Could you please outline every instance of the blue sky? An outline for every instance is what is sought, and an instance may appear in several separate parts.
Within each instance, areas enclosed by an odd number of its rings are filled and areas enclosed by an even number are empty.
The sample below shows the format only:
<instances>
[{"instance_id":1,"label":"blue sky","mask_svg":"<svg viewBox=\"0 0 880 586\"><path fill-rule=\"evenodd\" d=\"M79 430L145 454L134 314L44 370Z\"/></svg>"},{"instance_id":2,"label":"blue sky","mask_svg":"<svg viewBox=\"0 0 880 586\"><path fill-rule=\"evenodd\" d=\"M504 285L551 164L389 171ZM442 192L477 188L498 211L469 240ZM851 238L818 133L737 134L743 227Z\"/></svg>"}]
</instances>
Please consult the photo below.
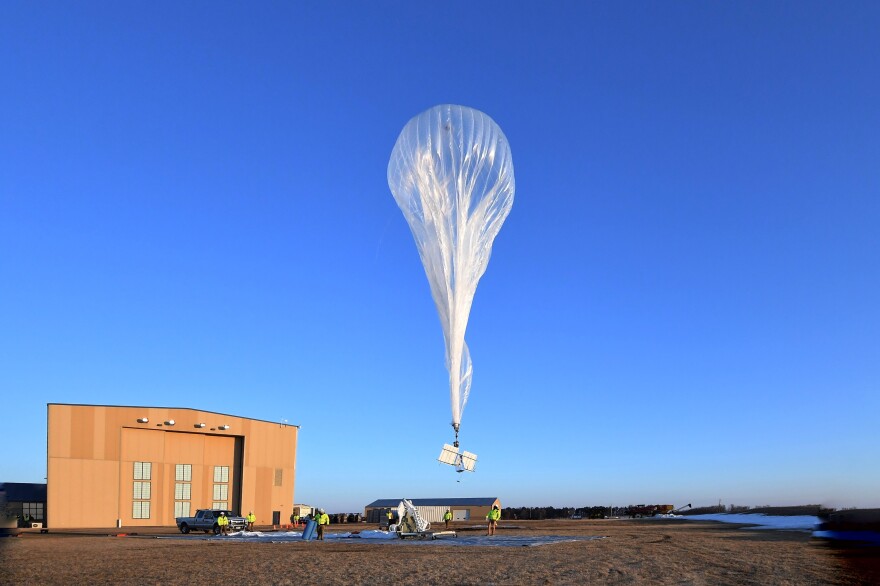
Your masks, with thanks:
<instances>
[{"instance_id":1,"label":"blue sky","mask_svg":"<svg viewBox=\"0 0 880 586\"><path fill-rule=\"evenodd\" d=\"M146 404L203 409L301 425L295 501L354 512L378 497L498 496L506 506L677 503L880 505L877 416L880 411L880 44L878 3L760 2L369 2L224 3L206 2L8 2L0 5L0 391L4 397L6 441L0 443L0 481L39 482L45 475L45 403ZM467 338L474 364L474 386L462 419L461 444L481 457L475 475L458 475L435 461L442 444L452 439L442 333L416 247L386 183L386 166L397 135L412 116L443 102L484 110L500 125L512 145L517 195L473 304Z\"/></svg>"}]
</instances>

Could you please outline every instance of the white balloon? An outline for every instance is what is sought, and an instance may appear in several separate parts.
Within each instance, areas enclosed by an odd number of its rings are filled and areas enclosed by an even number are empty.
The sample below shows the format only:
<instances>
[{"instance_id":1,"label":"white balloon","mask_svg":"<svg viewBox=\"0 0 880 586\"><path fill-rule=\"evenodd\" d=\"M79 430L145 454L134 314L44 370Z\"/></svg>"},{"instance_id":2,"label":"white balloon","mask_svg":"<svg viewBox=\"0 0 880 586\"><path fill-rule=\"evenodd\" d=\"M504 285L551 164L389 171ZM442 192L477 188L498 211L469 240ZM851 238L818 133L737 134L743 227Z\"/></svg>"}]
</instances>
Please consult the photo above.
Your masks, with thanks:
<instances>
[{"instance_id":1,"label":"white balloon","mask_svg":"<svg viewBox=\"0 0 880 586\"><path fill-rule=\"evenodd\" d=\"M515 188L514 174L510 149L504 133L488 115L470 108L454 105L438 105L409 120L397 139L388 165L388 184L412 231L439 315L446 345L446 366L449 373L452 423L457 432L472 383L472 366L465 334L476 287L488 264L493 242L512 207Z\"/></svg>"}]
</instances>

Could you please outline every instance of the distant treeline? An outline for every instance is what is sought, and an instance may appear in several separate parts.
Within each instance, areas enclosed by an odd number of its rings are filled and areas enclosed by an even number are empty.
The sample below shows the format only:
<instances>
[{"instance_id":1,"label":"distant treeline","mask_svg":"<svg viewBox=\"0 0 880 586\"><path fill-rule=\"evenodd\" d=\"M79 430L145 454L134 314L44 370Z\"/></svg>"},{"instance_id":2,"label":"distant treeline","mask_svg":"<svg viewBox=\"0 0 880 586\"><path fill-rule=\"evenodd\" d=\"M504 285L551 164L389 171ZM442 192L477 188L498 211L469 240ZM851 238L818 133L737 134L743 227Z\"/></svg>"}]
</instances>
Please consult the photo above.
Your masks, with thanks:
<instances>
[{"instance_id":1,"label":"distant treeline","mask_svg":"<svg viewBox=\"0 0 880 586\"><path fill-rule=\"evenodd\" d=\"M650 516L652 507L662 507L663 505L645 505L641 504L616 507L602 506L568 507L510 507L502 509L502 520L536 520L569 518L598 519L613 517ZM761 506L740 506L731 504L700 507L688 509L684 507L675 510L675 514L687 515L729 513L748 513L781 516L812 515L822 517L836 510L813 504L781 507ZM356 523L367 520L359 513L329 515L332 523ZM662 509L655 512L662 513Z\"/></svg>"},{"instance_id":2,"label":"distant treeline","mask_svg":"<svg viewBox=\"0 0 880 586\"><path fill-rule=\"evenodd\" d=\"M600 519L612 516L626 515L629 507L588 506L584 507L564 507L560 508L549 506L543 507L510 507L502 509L502 519L513 520L529 520L558 519L575 517Z\"/></svg>"},{"instance_id":3,"label":"distant treeline","mask_svg":"<svg viewBox=\"0 0 880 586\"><path fill-rule=\"evenodd\" d=\"M652 507L662 507L663 505L629 505L620 507L598 506L574 507L565 507L559 508L550 506L540 507L510 507L502 509L502 519L515 520L533 520L572 518L597 519L613 517L642 516L650 516ZM748 513L781 516L809 515L814 516L821 516L826 515L834 510L820 505L811 504L785 507L724 505L690 508L681 507L675 510L675 514L687 515L700 514L735 513ZM661 509L656 513L663 513Z\"/></svg>"}]
</instances>

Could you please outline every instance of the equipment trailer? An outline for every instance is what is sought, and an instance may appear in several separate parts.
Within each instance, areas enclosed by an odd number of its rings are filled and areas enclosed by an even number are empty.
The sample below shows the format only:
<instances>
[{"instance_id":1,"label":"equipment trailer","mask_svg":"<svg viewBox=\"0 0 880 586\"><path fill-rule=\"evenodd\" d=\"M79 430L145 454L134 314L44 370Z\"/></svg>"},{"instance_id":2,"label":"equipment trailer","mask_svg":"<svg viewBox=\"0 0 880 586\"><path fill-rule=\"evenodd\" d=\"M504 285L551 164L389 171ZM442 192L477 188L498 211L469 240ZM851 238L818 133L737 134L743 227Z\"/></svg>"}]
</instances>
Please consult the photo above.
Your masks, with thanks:
<instances>
[{"instance_id":1,"label":"equipment trailer","mask_svg":"<svg viewBox=\"0 0 880 586\"><path fill-rule=\"evenodd\" d=\"M403 499L398 508L398 517L400 521L397 526L396 531L398 535L401 539L412 538L423 540L429 540L449 538L457 538L457 533L454 531L430 531L430 523L423 518L410 500Z\"/></svg>"}]
</instances>

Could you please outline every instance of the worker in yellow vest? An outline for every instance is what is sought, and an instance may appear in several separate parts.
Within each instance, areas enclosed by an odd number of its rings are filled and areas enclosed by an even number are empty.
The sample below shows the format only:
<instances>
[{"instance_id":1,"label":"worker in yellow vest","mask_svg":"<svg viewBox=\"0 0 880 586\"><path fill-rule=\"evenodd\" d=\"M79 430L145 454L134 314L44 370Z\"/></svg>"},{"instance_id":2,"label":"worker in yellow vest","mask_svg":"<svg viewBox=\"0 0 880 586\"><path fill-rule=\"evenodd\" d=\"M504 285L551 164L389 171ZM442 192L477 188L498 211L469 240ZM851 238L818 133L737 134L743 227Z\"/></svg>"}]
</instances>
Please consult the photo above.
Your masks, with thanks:
<instances>
[{"instance_id":1,"label":"worker in yellow vest","mask_svg":"<svg viewBox=\"0 0 880 586\"><path fill-rule=\"evenodd\" d=\"M501 512L498 505L493 505L492 509L487 516L488 522L488 535L491 536L495 535L497 527L497 523L501 516Z\"/></svg>"},{"instance_id":2,"label":"worker in yellow vest","mask_svg":"<svg viewBox=\"0 0 880 586\"><path fill-rule=\"evenodd\" d=\"M225 512L221 511L220 515L217 519L217 523L219 530L220 535L225 535L228 533L229 519L225 516Z\"/></svg>"},{"instance_id":3,"label":"worker in yellow vest","mask_svg":"<svg viewBox=\"0 0 880 586\"><path fill-rule=\"evenodd\" d=\"M252 531L254 530L254 526L256 519L256 517L252 511L250 511L246 518L247 522L247 529L248 531Z\"/></svg>"},{"instance_id":4,"label":"worker in yellow vest","mask_svg":"<svg viewBox=\"0 0 880 586\"><path fill-rule=\"evenodd\" d=\"M450 508L445 513L443 517L444 523L445 521L445 528L447 529L449 528L449 524L452 519L453 516Z\"/></svg>"},{"instance_id":5,"label":"worker in yellow vest","mask_svg":"<svg viewBox=\"0 0 880 586\"><path fill-rule=\"evenodd\" d=\"M388 525L389 531L393 521L393 514L391 509L389 509L386 514L387 518Z\"/></svg>"},{"instance_id":6,"label":"worker in yellow vest","mask_svg":"<svg viewBox=\"0 0 880 586\"><path fill-rule=\"evenodd\" d=\"M329 525L330 521L329 516L325 513L324 509L320 509L317 518L317 540L324 540L324 526Z\"/></svg>"}]
</instances>

